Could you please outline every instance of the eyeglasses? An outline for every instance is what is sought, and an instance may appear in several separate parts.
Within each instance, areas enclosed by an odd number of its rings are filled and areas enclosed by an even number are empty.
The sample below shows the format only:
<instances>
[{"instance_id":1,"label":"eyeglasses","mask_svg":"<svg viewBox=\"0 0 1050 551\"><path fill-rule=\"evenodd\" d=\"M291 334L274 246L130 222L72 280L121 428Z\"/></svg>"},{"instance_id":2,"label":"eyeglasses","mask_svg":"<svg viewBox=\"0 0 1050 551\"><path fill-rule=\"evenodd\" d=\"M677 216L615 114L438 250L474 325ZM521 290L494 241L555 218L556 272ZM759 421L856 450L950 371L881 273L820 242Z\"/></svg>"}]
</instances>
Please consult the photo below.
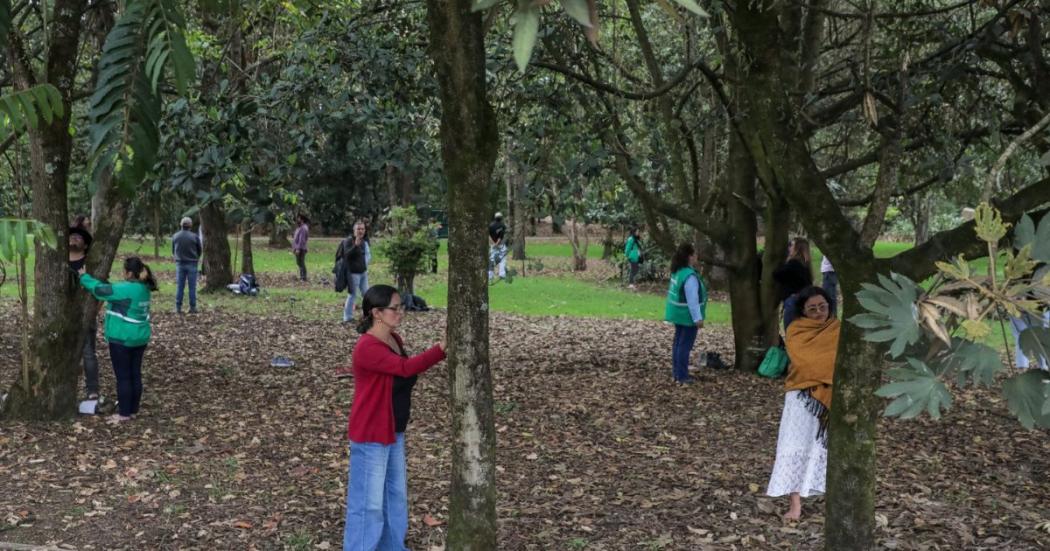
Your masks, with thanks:
<instances>
[{"instance_id":1,"label":"eyeglasses","mask_svg":"<svg viewBox=\"0 0 1050 551\"><path fill-rule=\"evenodd\" d=\"M805 309L805 312L810 313L827 312L829 309L829 303L822 303L811 306L807 306Z\"/></svg>"},{"instance_id":2,"label":"eyeglasses","mask_svg":"<svg viewBox=\"0 0 1050 551\"><path fill-rule=\"evenodd\" d=\"M404 313L405 311L405 306L402 304L398 304L382 308L384 310L392 310L398 313Z\"/></svg>"}]
</instances>

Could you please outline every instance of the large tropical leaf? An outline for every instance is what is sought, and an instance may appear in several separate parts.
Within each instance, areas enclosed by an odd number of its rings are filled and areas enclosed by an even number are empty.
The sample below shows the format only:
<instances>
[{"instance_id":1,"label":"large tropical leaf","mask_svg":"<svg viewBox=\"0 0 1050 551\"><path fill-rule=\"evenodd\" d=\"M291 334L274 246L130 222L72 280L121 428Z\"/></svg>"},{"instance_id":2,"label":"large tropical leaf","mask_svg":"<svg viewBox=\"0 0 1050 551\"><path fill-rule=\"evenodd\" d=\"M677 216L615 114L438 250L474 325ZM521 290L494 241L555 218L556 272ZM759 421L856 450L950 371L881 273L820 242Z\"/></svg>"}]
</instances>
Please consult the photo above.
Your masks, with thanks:
<instances>
[{"instance_id":1,"label":"large tropical leaf","mask_svg":"<svg viewBox=\"0 0 1050 551\"><path fill-rule=\"evenodd\" d=\"M875 394L882 397L895 398L884 411L885 416L907 418L915 417L925 410L932 418L939 419L942 409L948 409L951 405L951 397L945 385L925 363L908 357L906 367L901 367L890 370L888 374L893 381L877 390Z\"/></svg>"},{"instance_id":2,"label":"large tropical leaf","mask_svg":"<svg viewBox=\"0 0 1050 551\"><path fill-rule=\"evenodd\" d=\"M1050 214L1044 215L1038 225L1026 214L1022 218L1015 229L1014 236L1014 247L1020 249L1028 245L1032 245L1030 256L1035 260L1050 263Z\"/></svg>"},{"instance_id":3,"label":"large tropical leaf","mask_svg":"<svg viewBox=\"0 0 1050 551\"><path fill-rule=\"evenodd\" d=\"M856 315L848 320L864 330L864 339L873 342L891 342L890 351L891 357L898 358L904 351L906 346L917 343L922 334L916 302L919 292L919 287L907 277L894 273L888 278L880 274L878 277L879 285L862 284L863 290L857 293L857 298L860 303L869 313Z\"/></svg>"},{"instance_id":4,"label":"large tropical leaf","mask_svg":"<svg viewBox=\"0 0 1050 551\"><path fill-rule=\"evenodd\" d=\"M0 139L5 138L10 132L20 132L28 128L36 128L42 120L49 125L56 117L60 117L65 113L60 92L53 86L49 84L40 84L25 90L6 95L0 97Z\"/></svg>"},{"instance_id":5,"label":"large tropical leaf","mask_svg":"<svg viewBox=\"0 0 1050 551\"><path fill-rule=\"evenodd\" d=\"M47 225L33 219L0 218L0 260L11 261L28 255L34 242L40 243L41 245L52 249L56 247L57 241L54 231Z\"/></svg>"},{"instance_id":6,"label":"large tropical leaf","mask_svg":"<svg viewBox=\"0 0 1050 551\"><path fill-rule=\"evenodd\" d=\"M940 362L946 376L954 371L958 377L959 384L965 383L967 376L971 377L974 384L991 385L994 381L995 374L1004 367L998 351L984 344L956 338L952 340L952 344L947 354Z\"/></svg>"},{"instance_id":7,"label":"large tropical leaf","mask_svg":"<svg viewBox=\"0 0 1050 551\"><path fill-rule=\"evenodd\" d=\"M90 152L95 183L110 174L126 192L139 183L154 164L159 142L159 122L161 114L161 99L158 85L165 70L170 64L177 88L183 94L193 75L193 59L186 47L182 32L184 21L172 0L134 0L129 2L106 39L99 63L98 82L89 106L90 130Z\"/></svg>"},{"instance_id":8,"label":"large tropical leaf","mask_svg":"<svg viewBox=\"0 0 1050 551\"><path fill-rule=\"evenodd\" d=\"M1027 429L1036 426L1050 428L1050 411L1045 407L1050 393L1050 374L1041 370L1033 369L1009 379L1003 385L1003 392L1010 410Z\"/></svg>"}]
</instances>

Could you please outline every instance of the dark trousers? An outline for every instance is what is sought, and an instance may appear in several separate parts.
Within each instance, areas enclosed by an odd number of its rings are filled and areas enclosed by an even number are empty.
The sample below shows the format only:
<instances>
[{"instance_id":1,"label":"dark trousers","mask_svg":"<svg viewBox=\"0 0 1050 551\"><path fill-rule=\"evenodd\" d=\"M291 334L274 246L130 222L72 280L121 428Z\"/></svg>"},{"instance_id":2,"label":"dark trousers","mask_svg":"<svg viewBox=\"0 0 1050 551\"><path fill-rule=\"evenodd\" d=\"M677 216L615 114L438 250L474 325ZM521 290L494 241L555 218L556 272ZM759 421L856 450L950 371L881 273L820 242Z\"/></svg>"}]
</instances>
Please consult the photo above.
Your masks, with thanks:
<instances>
[{"instance_id":1,"label":"dark trousers","mask_svg":"<svg viewBox=\"0 0 1050 551\"><path fill-rule=\"evenodd\" d=\"M308 251L300 251L295 254L297 265L299 269L299 276L302 281L307 281L307 272L305 258Z\"/></svg>"},{"instance_id":2,"label":"dark trousers","mask_svg":"<svg viewBox=\"0 0 1050 551\"><path fill-rule=\"evenodd\" d=\"M698 332L698 328L696 325L686 326L675 324L675 329L672 353L673 375L675 381L685 381L688 377L688 369L690 354L695 342Z\"/></svg>"},{"instance_id":3,"label":"dark trousers","mask_svg":"<svg viewBox=\"0 0 1050 551\"><path fill-rule=\"evenodd\" d=\"M838 282L837 273L833 271L822 273L822 288L829 294L829 311L832 315L837 317L837 306Z\"/></svg>"},{"instance_id":4,"label":"dark trousers","mask_svg":"<svg viewBox=\"0 0 1050 551\"><path fill-rule=\"evenodd\" d=\"M131 416L138 412L142 393L142 376L141 369L143 357L146 346L134 347L127 347L121 344L110 342L109 346L116 382L118 402L118 411L121 416Z\"/></svg>"},{"instance_id":5,"label":"dark trousers","mask_svg":"<svg viewBox=\"0 0 1050 551\"><path fill-rule=\"evenodd\" d=\"M629 273L628 278L629 284L633 285L636 281L639 271L640 267L640 263L636 262L629 262Z\"/></svg>"},{"instance_id":6,"label":"dark trousers","mask_svg":"<svg viewBox=\"0 0 1050 551\"><path fill-rule=\"evenodd\" d=\"M99 378L98 363L96 351L97 325L98 327L97 315L90 320L85 335L85 340L82 352L82 357L85 382L85 389L88 395L99 394Z\"/></svg>"}]
</instances>

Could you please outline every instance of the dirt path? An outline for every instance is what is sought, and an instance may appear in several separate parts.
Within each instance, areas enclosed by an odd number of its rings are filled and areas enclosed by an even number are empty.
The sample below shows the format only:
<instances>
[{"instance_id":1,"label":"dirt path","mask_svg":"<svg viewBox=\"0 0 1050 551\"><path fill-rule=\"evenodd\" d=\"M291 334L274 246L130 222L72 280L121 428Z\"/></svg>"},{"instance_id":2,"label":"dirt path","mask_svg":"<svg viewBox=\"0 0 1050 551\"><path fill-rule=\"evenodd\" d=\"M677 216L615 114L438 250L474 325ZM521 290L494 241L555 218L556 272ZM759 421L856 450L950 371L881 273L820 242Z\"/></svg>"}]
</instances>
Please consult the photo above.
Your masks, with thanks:
<instances>
[{"instance_id":1,"label":"dirt path","mask_svg":"<svg viewBox=\"0 0 1050 551\"><path fill-rule=\"evenodd\" d=\"M340 549L347 460L345 433L353 380L331 378L332 366L346 357L357 337L345 325L280 318L256 319L221 311L183 317L161 312L155 318L156 337L146 353L143 415L133 423L112 427L91 416L69 423L0 425L0 542L67 544L82 549ZM763 496L773 456L782 397L779 383L733 372L706 373L707 382L683 389L670 384L670 329L659 323L494 316L492 332L499 454L501 549L817 549L822 544L822 500L807 501L803 523L784 527L778 517L784 502ZM1050 543L1050 437L1021 429L990 390L960 394L946 420L881 423L878 535L883 546L900 549L1045 549ZM419 379L408 434L410 501L409 548L425 551L441 549L445 527L426 520L445 522L449 466L445 365ZM415 351L437 339L444 318L442 312L413 315L402 333ZM17 370L13 319L0 318L0 384L9 385ZM702 330L696 350L711 346L730 356L728 329ZM288 370L270 368L269 359L277 354L292 356L298 365ZM103 358L103 389L113 389L107 358Z\"/></svg>"}]
</instances>

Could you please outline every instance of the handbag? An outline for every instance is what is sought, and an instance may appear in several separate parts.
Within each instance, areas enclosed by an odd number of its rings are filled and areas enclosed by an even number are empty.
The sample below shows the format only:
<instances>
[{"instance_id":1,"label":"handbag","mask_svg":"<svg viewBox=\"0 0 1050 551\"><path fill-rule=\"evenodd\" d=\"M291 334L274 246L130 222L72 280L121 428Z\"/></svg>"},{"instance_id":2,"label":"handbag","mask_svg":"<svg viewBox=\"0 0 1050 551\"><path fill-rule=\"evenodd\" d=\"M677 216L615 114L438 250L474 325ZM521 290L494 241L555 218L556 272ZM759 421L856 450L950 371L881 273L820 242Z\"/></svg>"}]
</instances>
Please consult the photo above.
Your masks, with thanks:
<instances>
[{"instance_id":1,"label":"handbag","mask_svg":"<svg viewBox=\"0 0 1050 551\"><path fill-rule=\"evenodd\" d=\"M774 346L767 349L763 360L758 369L758 375L769 378L777 378L783 375L789 360L788 356L784 350L778 346Z\"/></svg>"}]
</instances>

